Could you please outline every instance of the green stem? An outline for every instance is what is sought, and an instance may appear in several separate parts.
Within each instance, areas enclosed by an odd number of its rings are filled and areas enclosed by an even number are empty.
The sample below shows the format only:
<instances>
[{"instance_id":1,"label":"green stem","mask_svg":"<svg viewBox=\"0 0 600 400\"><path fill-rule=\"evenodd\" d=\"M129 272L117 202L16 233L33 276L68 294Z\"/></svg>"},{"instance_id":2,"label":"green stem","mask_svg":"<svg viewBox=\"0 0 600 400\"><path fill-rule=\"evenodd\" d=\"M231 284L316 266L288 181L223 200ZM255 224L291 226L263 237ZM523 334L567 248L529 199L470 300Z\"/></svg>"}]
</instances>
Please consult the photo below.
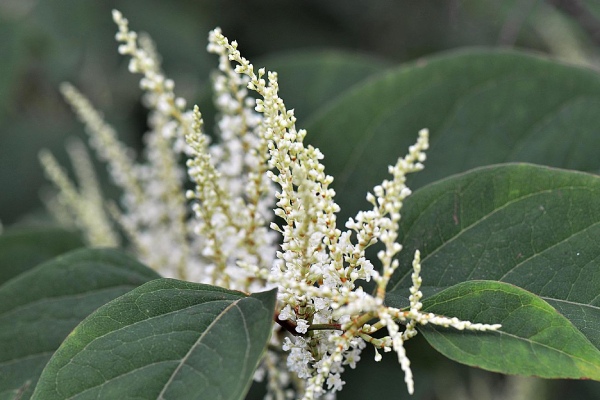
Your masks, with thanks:
<instances>
[{"instance_id":1,"label":"green stem","mask_svg":"<svg viewBox=\"0 0 600 400\"><path fill-rule=\"evenodd\" d=\"M342 324L313 324L308 327L308 331L315 330L342 330L341 325Z\"/></svg>"}]
</instances>

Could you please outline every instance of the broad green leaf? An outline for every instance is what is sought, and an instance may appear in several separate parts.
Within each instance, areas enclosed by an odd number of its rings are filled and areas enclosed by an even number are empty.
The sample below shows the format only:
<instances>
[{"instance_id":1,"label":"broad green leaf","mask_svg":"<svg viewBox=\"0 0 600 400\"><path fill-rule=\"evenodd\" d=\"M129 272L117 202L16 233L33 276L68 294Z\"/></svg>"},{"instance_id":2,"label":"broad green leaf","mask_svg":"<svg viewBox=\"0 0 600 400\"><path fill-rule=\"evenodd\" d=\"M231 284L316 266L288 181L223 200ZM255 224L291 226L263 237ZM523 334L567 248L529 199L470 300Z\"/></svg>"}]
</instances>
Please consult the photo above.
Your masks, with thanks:
<instances>
[{"instance_id":1,"label":"broad green leaf","mask_svg":"<svg viewBox=\"0 0 600 400\"><path fill-rule=\"evenodd\" d=\"M154 272L123 253L113 250L80 249L55 258L15 277L0 286L0 399L11 398L24 386L20 399L30 398L40 373L54 352L75 326L96 309L111 300L148 281L160 277Z\"/></svg>"},{"instance_id":2,"label":"broad green leaf","mask_svg":"<svg viewBox=\"0 0 600 400\"><path fill-rule=\"evenodd\" d=\"M0 285L27 270L43 262L68 251L84 246L84 244L79 236L72 232L57 228L38 228L34 229L10 230L0 235Z\"/></svg>"},{"instance_id":3,"label":"broad green leaf","mask_svg":"<svg viewBox=\"0 0 600 400\"><path fill-rule=\"evenodd\" d=\"M494 332L459 331L455 329L439 327L429 324L420 329L430 344L447 357L465 364L503 373L536 376L546 378L600 379L600 351L578 330L568 320L542 299L524 290L510 284L491 281L469 281L451 287L437 294L423 302L423 310L474 322L491 324L498 323L502 324L501 330Z\"/></svg>"},{"instance_id":4,"label":"broad green leaf","mask_svg":"<svg viewBox=\"0 0 600 400\"><path fill-rule=\"evenodd\" d=\"M100 398L115 399L133 398L192 399L241 399L247 391L255 369L261 358L271 331L275 296L274 291L247 296L241 293L212 286L168 279L160 279L148 283L118 298L99 309L82 322L69 336L48 364L41 377L33 398L46 400L67 398L76 399Z\"/></svg>"},{"instance_id":5,"label":"broad green leaf","mask_svg":"<svg viewBox=\"0 0 600 400\"><path fill-rule=\"evenodd\" d=\"M599 171L600 159L597 155L598 127L600 123L600 75L592 70L566 65L543 58L510 51L468 50L420 60L378 76L347 92L334 104L313 116L308 123L299 121L299 125L308 129L307 142L319 147L324 153L327 173L335 178L334 187L339 194L336 198L342 209L340 217L343 221L368 205L364 199L367 191L387 177L387 167L407 152L408 146L414 143L420 128L430 128L431 144L424 171L411 176L411 187L415 189L444 177L479 166L512 161L522 161L585 171Z\"/></svg>"},{"instance_id":6,"label":"broad green leaf","mask_svg":"<svg viewBox=\"0 0 600 400\"><path fill-rule=\"evenodd\" d=\"M525 164L514 164L481 168L430 185L414 193L405 203L401 225L401 238L404 248L400 255L400 267L393 276L388 287L392 301L399 302L398 297L407 297L407 289L410 285L411 259L416 248L421 250L424 292L429 294L468 280L495 280L513 284L539 296L567 318L596 348L600 348L600 249L596 240L600 235L600 176Z\"/></svg>"}]
</instances>

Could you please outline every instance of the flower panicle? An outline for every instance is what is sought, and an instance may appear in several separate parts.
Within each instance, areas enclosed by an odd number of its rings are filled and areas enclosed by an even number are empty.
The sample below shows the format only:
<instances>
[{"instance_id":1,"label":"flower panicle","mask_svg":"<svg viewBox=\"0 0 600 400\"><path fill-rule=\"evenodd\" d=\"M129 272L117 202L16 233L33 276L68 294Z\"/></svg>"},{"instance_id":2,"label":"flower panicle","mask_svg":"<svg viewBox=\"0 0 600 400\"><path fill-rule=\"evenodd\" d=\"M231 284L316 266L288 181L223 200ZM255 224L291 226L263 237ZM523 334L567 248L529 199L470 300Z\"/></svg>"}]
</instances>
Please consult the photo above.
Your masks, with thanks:
<instances>
[{"instance_id":1,"label":"flower panicle","mask_svg":"<svg viewBox=\"0 0 600 400\"><path fill-rule=\"evenodd\" d=\"M238 262L262 265L270 265L274 249L274 236L265 225L271 217L268 210L272 208L271 189L265 176L266 145L261 144L257 134L261 120L253 109L253 99L247 96L246 81L233 72L228 60L220 60L220 70L213 81L218 118L217 135L221 140L213 145L203 130L203 123L199 109L185 110L185 100L175 95L173 81L167 78L160 68L160 58L152 41L147 37L130 30L128 20L118 11L113 11L113 19L118 27L119 53L130 56L129 70L141 74L140 86L144 93L144 102L150 108L149 121L150 131L145 135L147 164L142 167L147 186L154 186L153 214L166 223L161 229L143 225L134 218L135 212L128 211L122 220L127 232L145 231L147 237L131 241L144 244L145 252L159 261L165 255L172 258L161 263L168 265L176 264L176 277L221 285L231 288L249 291L258 281L258 288L264 287L264 281L251 276L237 266ZM173 243L169 246L179 248L179 255L176 259L170 251L160 252L152 247L154 233L168 231ZM195 186L193 190L185 190L184 177L187 173ZM184 169L179 166L179 156L185 153L188 159ZM188 218L187 202L191 200L193 218ZM163 183L152 185L151 181Z\"/></svg>"},{"instance_id":2,"label":"flower panicle","mask_svg":"<svg viewBox=\"0 0 600 400\"><path fill-rule=\"evenodd\" d=\"M422 311L421 253L417 250L413 257L409 305L404 310L386 305L387 284L400 265L397 256L403 247L397 242L403 202L412 192L406 185L406 175L423 169L429 142L428 130L420 130L416 143L388 169L390 176L366 195L371 208L346 221L344 230L338 227L333 178L325 173L322 151L304 142L307 132L297 128L294 110L287 108L279 94L278 73L256 68L239 52L237 41L230 42L218 28L210 32L207 50L218 56L218 69L212 77L217 120L215 144L204 131L204 123L199 108L186 109L185 101L174 94L174 83L161 71L160 58L151 40L130 30L128 21L119 11L112 11L118 30L119 53L130 56L129 71L141 74L140 86L150 113L144 162L136 162L116 139L114 132L73 87L65 86L64 93L92 133L102 160L107 161L126 195L120 209L112 208L141 259L168 266L164 271L181 278L220 285L249 292L277 286L276 323L269 347L282 350L268 352L255 376L260 379L267 371L269 394L285 397L291 384L301 399L316 399L343 389L342 373L347 366L354 369L368 343L374 348L376 361L381 359L380 350L396 353L409 393L414 392L414 381L404 343L418 334L418 325L432 324L462 330L486 331L499 329L501 325L476 323ZM80 202L79 193L49 155L42 155L49 176L73 203ZM359 282L373 280L376 288L372 294L365 291ZM376 245L378 261L370 260L366 249ZM90 185L80 185L90 198L99 196ZM185 190L185 174L192 180L192 190ZM178 162L183 155L188 156L184 168ZM249 92L258 94L256 101Z\"/></svg>"},{"instance_id":3,"label":"flower panicle","mask_svg":"<svg viewBox=\"0 0 600 400\"><path fill-rule=\"evenodd\" d=\"M305 277L311 274L310 267L318 262L319 256L323 254L323 246L335 247L339 233L335 228L335 213L340 210L333 200L335 192L329 187L334 179L324 173L324 166L319 161L324 157L319 150L311 146L303 146L303 140L306 134L306 130L297 130L295 126L296 119L293 110L287 110L278 93L277 73L267 72L262 68L256 73L253 66L238 51L236 42L229 42L222 34L218 28L210 33L209 39L213 47L221 46L227 50L229 60L236 62L235 72L248 77L247 88L258 93L262 98L257 100L255 110L263 115L262 140L267 141L269 156L268 165L275 171L267 171L267 175L281 189L276 194L277 200L275 214L283 220L281 225L271 224L273 228L282 234L283 238L282 250L278 255L286 271L296 271ZM323 279L321 274L315 274L315 280Z\"/></svg>"},{"instance_id":4,"label":"flower panicle","mask_svg":"<svg viewBox=\"0 0 600 400\"><path fill-rule=\"evenodd\" d=\"M344 365L351 365L366 341L385 351L395 350L404 373L409 394L415 390L409 360L404 349L404 342L417 334L416 326L429 323L461 329L480 330L496 330L500 325L477 324L422 312L420 252L415 252L409 311L386 306L384 302L388 282L399 265L396 256L402 247L397 241L403 200L412 193L405 183L407 174L422 170L429 144L427 129L421 130L416 143L409 147L407 155L398 159L397 163L388 168L392 178L375 187L366 197L373 207L370 211L360 212L346 223L347 232L336 229L336 213L340 210L334 200L335 192L329 186L334 179L326 174L320 160L324 157L319 150L302 144L307 131L296 129L293 109L288 111L278 93L277 75L262 68L255 72L253 65L239 53L237 42L229 42L218 29L209 34L212 45L227 48L229 60L237 63L235 71L248 77L247 88L258 93L262 98L257 100L255 109L264 116L264 138L268 141L269 165L275 170L268 175L279 186L275 214L284 221L270 226L283 235L283 243L268 279L279 287L278 297L280 310L277 319L287 322L281 326L292 327L294 339L286 342L284 349L290 351L287 361L288 369L306 380L302 390L304 399L319 398L326 390L339 391L343 384L340 377ZM376 271L366 257L366 248L380 242L384 247L376 254L381 263L381 272ZM378 284L373 296L354 286L356 279L373 280ZM385 327L388 335L381 339L374 339L372 334ZM315 330L316 326L330 326L331 330Z\"/></svg>"},{"instance_id":5,"label":"flower panicle","mask_svg":"<svg viewBox=\"0 0 600 400\"><path fill-rule=\"evenodd\" d=\"M268 164L268 144L262 132L264 128L262 116L255 111L256 100L250 96L247 87L249 77L236 73L225 48L210 40L206 50L217 55L219 59L218 70L212 76L214 95L214 102L218 112L216 129L220 138L219 146L212 146L209 150L212 160L219 167L221 184L231 197L236 199L231 210L233 219L238 221L245 231L254 233L241 244L256 260L256 264L264 267L271 264L274 253L265 249L264 243L275 241L274 232L270 231L266 225L273 217L274 194L275 190L273 182L267 178Z\"/></svg>"}]
</instances>

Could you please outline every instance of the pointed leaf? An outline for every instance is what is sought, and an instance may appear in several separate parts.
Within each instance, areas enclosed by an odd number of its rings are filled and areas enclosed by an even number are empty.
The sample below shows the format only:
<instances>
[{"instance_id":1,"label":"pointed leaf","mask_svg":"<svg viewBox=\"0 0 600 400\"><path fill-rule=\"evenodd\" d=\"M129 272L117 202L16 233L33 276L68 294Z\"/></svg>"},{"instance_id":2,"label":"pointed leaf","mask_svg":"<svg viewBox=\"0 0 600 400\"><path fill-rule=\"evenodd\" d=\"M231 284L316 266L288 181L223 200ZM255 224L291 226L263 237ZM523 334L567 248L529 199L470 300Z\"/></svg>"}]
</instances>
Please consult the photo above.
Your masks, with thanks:
<instances>
[{"instance_id":1,"label":"pointed leaf","mask_svg":"<svg viewBox=\"0 0 600 400\"><path fill-rule=\"evenodd\" d=\"M41 263L65 252L84 246L84 244L79 236L75 233L58 228L33 228L31 229L8 230L0 236L0 284Z\"/></svg>"},{"instance_id":2,"label":"pointed leaf","mask_svg":"<svg viewBox=\"0 0 600 400\"><path fill-rule=\"evenodd\" d=\"M156 273L123 253L113 250L101 250L81 249L60 256L19 275L0 286L0 398L20 393L20 399L26 399L31 396L37 380L43 368L54 352L73 328L98 307L136 287L141 284L158 277Z\"/></svg>"},{"instance_id":3,"label":"pointed leaf","mask_svg":"<svg viewBox=\"0 0 600 400\"><path fill-rule=\"evenodd\" d=\"M140 398L191 399L241 399L247 391L270 334L275 302L275 291L246 296L242 293L206 285L161 278L148 283L103 306L81 323L71 334L52 358L42 375L33 399Z\"/></svg>"},{"instance_id":4,"label":"pointed leaf","mask_svg":"<svg viewBox=\"0 0 600 400\"><path fill-rule=\"evenodd\" d=\"M456 285L437 294L423 302L423 310L474 322L491 324L496 323L502 324L502 328L496 332L459 331L452 328L443 328L429 324L420 329L429 343L436 349L446 356L461 363L507 374L533 375L545 378L600 379L600 351L567 319L539 297L510 284L490 281L470 281Z\"/></svg>"},{"instance_id":5,"label":"pointed leaf","mask_svg":"<svg viewBox=\"0 0 600 400\"><path fill-rule=\"evenodd\" d=\"M388 289L392 294L390 299L400 304L400 297L408 297L412 255L419 248L422 256L423 291L430 294L468 280L496 280L514 284L539 296L566 317L596 348L600 348L600 250L596 238L600 237L600 177L589 174L524 164L515 164L480 168L430 185L414 193L405 203L401 224L403 249L400 255L400 267L392 277Z\"/></svg>"}]
</instances>

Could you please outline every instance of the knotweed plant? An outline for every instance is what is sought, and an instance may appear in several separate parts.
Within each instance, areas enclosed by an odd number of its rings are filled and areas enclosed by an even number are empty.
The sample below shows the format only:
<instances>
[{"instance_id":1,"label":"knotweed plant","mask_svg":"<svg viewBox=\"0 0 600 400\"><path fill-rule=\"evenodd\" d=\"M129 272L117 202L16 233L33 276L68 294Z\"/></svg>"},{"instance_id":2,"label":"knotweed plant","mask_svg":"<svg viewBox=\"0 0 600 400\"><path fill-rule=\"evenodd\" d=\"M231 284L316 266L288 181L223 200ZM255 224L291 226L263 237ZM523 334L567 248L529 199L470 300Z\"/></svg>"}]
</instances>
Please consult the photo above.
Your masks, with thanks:
<instances>
[{"instance_id":1,"label":"knotweed plant","mask_svg":"<svg viewBox=\"0 0 600 400\"><path fill-rule=\"evenodd\" d=\"M40 155L47 174L60 191L50 206L60 220L78 226L91 246L117 246L121 242L119 230L123 232L129 247L143 261L166 276L217 285L247 293L277 287L278 295L271 342L254 379L266 379L269 398L293 398L314 399L332 395L343 388L342 372L346 366L354 368L368 344L374 348L376 361L382 360L380 352L395 351L410 394L414 391L413 376L403 343L417 335L417 325L433 324L463 330L497 330L501 325L478 324L422 311L420 251L414 252L410 306L403 310L385 304L386 286L400 262L395 258L402 248L397 240L403 200L412 193L405 183L406 175L422 170L428 143L428 130L419 131L417 142L388 171L391 177L373 188L366 198L372 207L338 227L333 178L325 173L320 150L304 143L307 132L297 128L294 113L280 98L277 74L254 66L240 54L236 41L230 42L218 28L210 32L208 51L219 56L219 69L212 78L218 115L215 136L220 139L214 144L206 133L199 107L188 108L184 99L176 96L173 82L162 73L159 57L150 39L129 30L127 19L114 10L120 53L130 57L129 71L143 75L139 84L144 93L143 102L149 109L149 130L145 135L145 153L138 158L118 140L116 132L75 88L65 83L61 91L86 126L91 145L100 159L107 163L112 180L123 190L119 204L104 202L86 152L80 145L72 145L69 152L78 175L78 188L47 151ZM378 242L377 264L367 258L367 249ZM377 287L372 294L364 290L360 283L373 281ZM258 101L249 94L255 91Z\"/></svg>"}]
</instances>

